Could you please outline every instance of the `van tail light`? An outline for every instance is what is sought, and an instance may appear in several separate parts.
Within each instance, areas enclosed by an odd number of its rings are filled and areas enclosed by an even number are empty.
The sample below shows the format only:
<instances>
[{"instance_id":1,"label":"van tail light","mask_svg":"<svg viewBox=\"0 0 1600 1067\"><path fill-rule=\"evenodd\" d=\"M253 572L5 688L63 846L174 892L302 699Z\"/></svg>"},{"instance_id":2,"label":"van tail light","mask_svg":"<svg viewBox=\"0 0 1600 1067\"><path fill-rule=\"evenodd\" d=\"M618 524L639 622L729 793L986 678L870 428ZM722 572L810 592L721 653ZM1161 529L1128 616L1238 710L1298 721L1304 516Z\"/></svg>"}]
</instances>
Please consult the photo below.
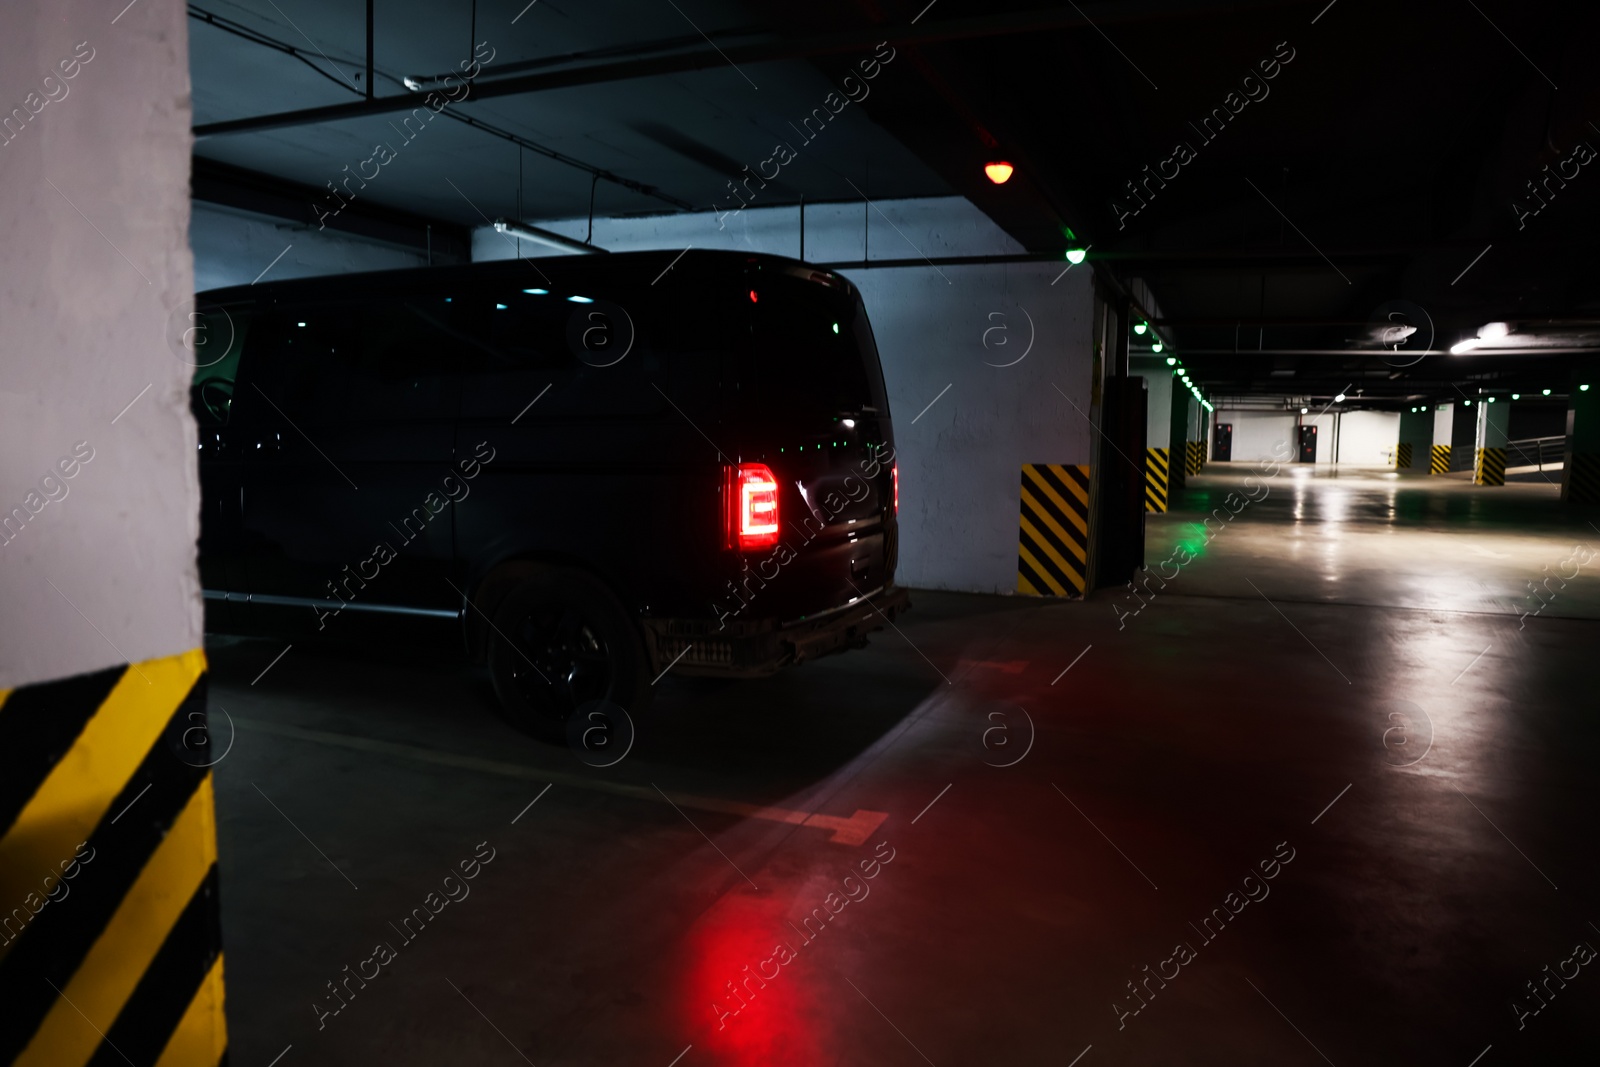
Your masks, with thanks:
<instances>
[{"instance_id":1,"label":"van tail light","mask_svg":"<svg viewBox=\"0 0 1600 1067\"><path fill-rule=\"evenodd\" d=\"M893 515L898 516L898 465L896 461L891 467L892 485Z\"/></svg>"},{"instance_id":2,"label":"van tail light","mask_svg":"<svg viewBox=\"0 0 1600 1067\"><path fill-rule=\"evenodd\" d=\"M770 468L761 462L725 466L724 506L725 547L742 551L756 550L777 544L779 537L778 483Z\"/></svg>"}]
</instances>

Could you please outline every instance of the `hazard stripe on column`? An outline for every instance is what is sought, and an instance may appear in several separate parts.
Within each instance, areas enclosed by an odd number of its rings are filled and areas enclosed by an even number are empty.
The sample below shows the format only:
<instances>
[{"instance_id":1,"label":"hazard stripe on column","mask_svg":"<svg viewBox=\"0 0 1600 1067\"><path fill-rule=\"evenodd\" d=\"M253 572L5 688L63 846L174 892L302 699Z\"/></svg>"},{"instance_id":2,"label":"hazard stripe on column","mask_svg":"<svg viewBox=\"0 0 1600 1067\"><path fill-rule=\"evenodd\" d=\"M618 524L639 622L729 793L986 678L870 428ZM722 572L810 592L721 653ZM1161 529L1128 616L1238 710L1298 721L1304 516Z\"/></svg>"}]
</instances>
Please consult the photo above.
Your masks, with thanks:
<instances>
[{"instance_id":1,"label":"hazard stripe on column","mask_svg":"<svg viewBox=\"0 0 1600 1067\"><path fill-rule=\"evenodd\" d=\"M1481 486L1503 486L1505 482L1505 449L1496 447L1486 447L1477 450L1474 483Z\"/></svg>"},{"instance_id":2,"label":"hazard stripe on column","mask_svg":"<svg viewBox=\"0 0 1600 1067\"><path fill-rule=\"evenodd\" d=\"M1169 458L1169 450L1165 448L1148 447L1147 454L1145 488L1145 511L1163 513L1168 510Z\"/></svg>"},{"instance_id":3,"label":"hazard stripe on column","mask_svg":"<svg viewBox=\"0 0 1600 1067\"><path fill-rule=\"evenodd\" d=\"M129 1062L167 1067L215 1067L226 1055L217 899L215 815L205 727L204 656L195 651L0 694L0 828L0 910L0 953L0 1063L24 1067L76 1067Z\"/></svg>"},{"instance_id":4,"label":"hazard stripe on column","mask_svg":"<svg viewBox=\"0 0 1600 1067\"><path fill-rule=\"evenodd\" d=\"M1591 504L1600 503L1600 454L1588 453L1577 453L1572 456L1571 468L1564 481L1563 492L1563 499L1569 503L1582 504Z\"/></svg>"},{"instance_id":5,"label":"hazard stripe on column","mask_svg":"<svg viewBox=\"0 0 1600 1067\"><path fill-rule=\"evenodd\" d=\"M1447 445L1432 445L1430 452L1430 475L1449 474L1451 446Z\"/></svg>"},{"instance_id":6,"label":"hazard stripe on column","mask_svg":"<svg viewBox=\"0 0 1600 1067\"><path fill-rule=\"evenodd\" d=\"M1412 464L1413 450L1413 444L1409 442L1401 442L1397 444L1395 455L1395 468L1399 470L1410 469Z\"/></svg>"},{"instance_id":7,"label":"hazard stripe on column","mask_svg":"<svg viewBox=\"0 0 1600 1067\"><path fill-rule=\"evenodd\" d=\"M1081 596L1085 590L1088 535L1089 466L1083 465L1029 464L1021 467L1021 498L1019 528L1018 592L1036 596Z\"/></svg>"}]
</instances>

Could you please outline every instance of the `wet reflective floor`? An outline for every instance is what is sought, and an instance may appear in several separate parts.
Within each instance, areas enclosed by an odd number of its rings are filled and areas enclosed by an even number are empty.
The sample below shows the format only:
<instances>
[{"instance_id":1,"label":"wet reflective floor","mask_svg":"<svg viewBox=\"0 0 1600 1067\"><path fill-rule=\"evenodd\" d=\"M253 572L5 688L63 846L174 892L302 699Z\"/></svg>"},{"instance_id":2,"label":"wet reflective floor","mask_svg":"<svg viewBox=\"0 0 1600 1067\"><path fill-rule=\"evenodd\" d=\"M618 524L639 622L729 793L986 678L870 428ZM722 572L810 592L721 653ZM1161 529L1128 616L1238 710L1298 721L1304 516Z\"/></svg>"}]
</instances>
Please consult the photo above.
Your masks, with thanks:
<instances>
[{"instance_id":1,"label":"wet reflective floor","mask_svg":"<svg viewBox=\"0 0 1600 1067\"><path fill-rule=\"evenodd\" d=\"M233 747L217 766L231 1062L437 1064L1173 1064L1591 1064L1600 1050L1600 868L1595 859L1600 532L1544 484L1478 488L1447 479L1213 464L1148 525L1148 575L1138 591L1104 591L1079 604L930 592L868 648L758 682L718 684L668 678L631 748L582 753L526 740L496 720L485 680L446 657L296 646L252 685L280 648L256 641L214 641L212 702L233 720Z\"/></svg>"}]
</instances>

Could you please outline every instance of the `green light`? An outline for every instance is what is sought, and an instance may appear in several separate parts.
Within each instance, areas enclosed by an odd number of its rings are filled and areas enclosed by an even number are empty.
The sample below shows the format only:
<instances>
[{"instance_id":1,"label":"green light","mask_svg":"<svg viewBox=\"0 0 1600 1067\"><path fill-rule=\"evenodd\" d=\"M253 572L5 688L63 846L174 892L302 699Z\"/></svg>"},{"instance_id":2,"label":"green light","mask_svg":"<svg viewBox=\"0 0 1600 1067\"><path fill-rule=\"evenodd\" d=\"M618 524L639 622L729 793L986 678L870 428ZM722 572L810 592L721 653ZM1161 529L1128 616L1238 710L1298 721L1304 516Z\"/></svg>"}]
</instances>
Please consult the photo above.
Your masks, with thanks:
<instances>
[{"instance_id":1,"label":"green light","mask_svg":"<svg viewBox=\"0 0 1600 1067\"><path fill-rule=\"evenodd\" d=\"M839 323L832 323L832 330L835 335L839 334Z\"/></svg>"},{"instance_id":2,"label":"green light","mask_svg":"<svg viewBox=\"0 0 1600 1067\"><path fill-rule=\"evenodd\" d=\"M1177 362L1176 357L1166 357L1166 364L1169 366L1174 366Z\"/></svg>"},{"instance_id":3,"label":"green light","mask_svg":"<svg viewBox=\"0 0 1600 1067\"><path fill-rule=\"evenodd\" d=\"M1466 406L1470 407L1472 403L1470 399L1464 401L1464 406Z\"/></svg>"},{"instance_id":4,"label":"green light","mask_svg":"<svg viewBox=\"0 0 1600 1067\"><path fill-rule=\"evenodd\" d=\"M1067 227L1063 227L1064 236L1069 240L1076 241L1076 235L1072 229Z\"/></svg>"},{"instance_id":5,"label":"green light","mask_svg":"<svg viewBox=\"0 0 1600 1067\"><path fill-rule=\"evenodd\" d=\"M1514 393L1510 395L1512 400L1520 400L1520 393Z\"/></svg>"},{"instance_id":6,"label":"green light","mask_svg":"<svg viewBox=\"0 0 1600 1067\"><path fill-rule=\"evenodd\" d=\"M1164 345L1158 340L1152 344L1152 352L1159 353L1163 351Z\"/></svg>"},{"instance_id":7,"label":"green light","mask_svg":"<svg viewBox=\"0 0 1600 1067\"><path fill-rule=\"evenodd\" d=\"M1551 390L1547 388L1542 391L1542 395L1547 396L1551 395Z\"/></svg>"},{"instance_id":8,"label":"green light","mask_svg":"<svg viewBox=\"0 0 1600 1067\"><path fill-rule=\"evenodd\" d=\"M1487 402L1492 403L1496 402L1496 398L1492 397L1488 398Z\"/></svg>"},{"instance_id":9,"label":"green light","mask_svg":"<svg viewBox=\"0 0 1600 1067\"><path fill-rule=\"evenodd\" d=\"M1144 322L1134 324L1133 329L1136 335L1144 336L1148 328L1148 324Z\"/></svg>"},{"instance_id":10,"label":"green light","mask_svg":"<svg viewBox=\"0 0 1600 1067\"><path fill-rule=\"evenodd\" d=\"M1086 249L1080 248L1074 248L1066 250L1066 258L1071 264L1076 265L1082 263L1086 257Z\"/></svg>"},{"instance_id":11,"label":"green light","mask_svg":"<svg viewBox=\"0 0 1600 1067\"><path fill-rule=\"evenodd\" d=\"M1589 384L1580 384L1580 391L1588 391L1590 387Z\"/></svg>"},{"instance_id":12,"label":"green light","mask_svg":"<svg viewBox=\"0 0 1600 1067\"><path fill-rule=\"evenodd\" d=\"M782 453L786 450L784 448L780 447L780 453Z\"/></svg>"}]
</instances>

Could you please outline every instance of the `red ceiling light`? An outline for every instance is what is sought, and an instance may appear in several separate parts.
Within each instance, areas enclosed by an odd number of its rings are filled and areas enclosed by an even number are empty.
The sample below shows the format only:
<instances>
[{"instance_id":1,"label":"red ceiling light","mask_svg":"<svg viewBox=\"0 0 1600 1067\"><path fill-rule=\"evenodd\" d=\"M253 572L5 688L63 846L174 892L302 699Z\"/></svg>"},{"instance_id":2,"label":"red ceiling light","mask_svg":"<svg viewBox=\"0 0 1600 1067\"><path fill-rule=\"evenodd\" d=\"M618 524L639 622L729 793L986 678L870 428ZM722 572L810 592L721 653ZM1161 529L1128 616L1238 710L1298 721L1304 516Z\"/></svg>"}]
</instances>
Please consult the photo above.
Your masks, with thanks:
<instances>
[{"instance_id":1,"label":"red ceiling light","mask_svg":"<svg viewBox=\"0 0 1600 1067\"><path fill-rule=\"evenodd\" d=\"M1014 166L1008 162L999 161L986 164L983 171L992 183L999 185L1008 181L1014 172Z\"/></svg>"},{"instance_id":2,"label":"red ceiling light","mask_svg":"<svg viewBox=\"0 0 1600 1067\"><path fill-rule=\"evenodd\" d=\"M752 289L748 293L750 301L754 303L758 302L758 295L756 291Z\"/></svg>"}]
</instances>

